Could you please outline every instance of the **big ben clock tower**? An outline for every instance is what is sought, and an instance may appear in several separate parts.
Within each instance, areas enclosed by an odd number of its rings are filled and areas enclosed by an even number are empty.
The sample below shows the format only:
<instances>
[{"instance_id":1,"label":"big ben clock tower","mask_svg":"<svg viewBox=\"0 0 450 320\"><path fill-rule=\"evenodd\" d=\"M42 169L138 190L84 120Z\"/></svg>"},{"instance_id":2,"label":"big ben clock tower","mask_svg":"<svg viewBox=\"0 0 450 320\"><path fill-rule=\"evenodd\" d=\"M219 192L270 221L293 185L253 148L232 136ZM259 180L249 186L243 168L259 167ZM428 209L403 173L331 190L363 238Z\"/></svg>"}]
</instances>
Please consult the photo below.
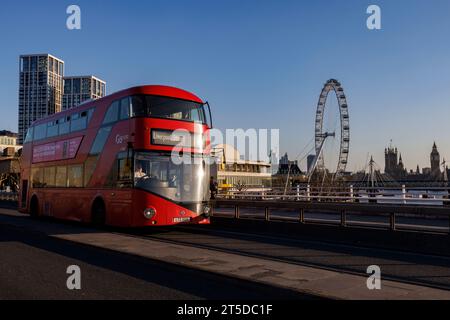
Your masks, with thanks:
<instances>
[{"instance_id":1,"label":"big ben clock tower","mask_svg":"<svg viewBox=\"0 0 450 320\"><path fill-rule=\"evenodd\" d=\"M432 151L430 155L431 169L431 174L435 177L440 177L440 155L437 149L436 142L435 144L434 142Z\"/></svg>"}]
</instances>

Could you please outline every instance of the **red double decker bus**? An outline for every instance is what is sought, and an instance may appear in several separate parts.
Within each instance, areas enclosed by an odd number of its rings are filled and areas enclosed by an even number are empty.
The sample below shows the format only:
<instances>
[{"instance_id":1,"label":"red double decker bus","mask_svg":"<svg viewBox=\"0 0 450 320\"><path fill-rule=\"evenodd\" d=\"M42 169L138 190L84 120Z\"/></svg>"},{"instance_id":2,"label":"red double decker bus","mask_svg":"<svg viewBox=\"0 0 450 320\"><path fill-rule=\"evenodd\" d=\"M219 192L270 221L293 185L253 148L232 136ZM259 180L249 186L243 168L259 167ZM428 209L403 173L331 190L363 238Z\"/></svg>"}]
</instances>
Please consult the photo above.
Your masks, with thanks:
<instances>
[{"instance_id":1,"label":"red double decker bus","mask_svg":"<svg viewBox=\"0 0 450 320\"><path fill-rule=\"evenodd\" d=\"M209 170L211 114L209 105L193 94L177 88L164 86L141 86L125 90L34 122L27 132L21 160L21 191L19 197L19 210L36 217L47 216L63 219L126 227L171 225L183 223L200 224L209 224ZM174 161L174 154L182 155L181 159L193 161Z\"/></svg>"}]
</instances>

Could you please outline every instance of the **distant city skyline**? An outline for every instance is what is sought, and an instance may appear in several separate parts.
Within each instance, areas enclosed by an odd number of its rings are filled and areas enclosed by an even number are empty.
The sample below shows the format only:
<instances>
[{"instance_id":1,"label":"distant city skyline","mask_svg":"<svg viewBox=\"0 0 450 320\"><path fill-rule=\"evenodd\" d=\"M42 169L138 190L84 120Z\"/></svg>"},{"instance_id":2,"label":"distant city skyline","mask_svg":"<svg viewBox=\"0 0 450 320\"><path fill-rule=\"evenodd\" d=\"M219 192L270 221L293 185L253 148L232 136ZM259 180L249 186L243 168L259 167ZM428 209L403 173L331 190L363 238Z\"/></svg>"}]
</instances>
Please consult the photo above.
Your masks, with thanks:
<instances>
[{"instance_id":1,"label":"distant city skyline","mask_svg":"<svg viewBox=\"0 0 450 320\"><path fill-rule=\"evenodd\" d=\"M82 30L69 32L65 25L67 4L44 1L38 3L30 1L4 3L0 16L0 34L4 45L0 54L0 109L2 113L0 128L17 132L18 94L18 57L23 54L45 52L66 60L66 74L94 74L108 82L108 94L137 84L163 84L177 86L195 93L211 103L215 125L219 128L280 128L280 156L287 151L292 161L313 136L315 110L319 94L324 82L330 78L337 78L345 88L349 107L351 131L349 170L354 171L364 167L370 154L379 165L384 165L384 150L391 140L401 150L404 164L408 171L429 166L429 155L435 140L442 158L450 159L450 127L450 93L447 89L450 83L450 44L445 40L450 27L448 16L450 4L447 0L425 1L376 1L382 11L382 31L369 31L366 27L366 9L372 1L318 1L312 2L286 1L281 4L276 1L212 1L201 0L188 3L184 1L133 1L125 8L122 2L77 1L82 13ZM305 160L299 165L306 170Z\"/></svg>"}]
</instances>

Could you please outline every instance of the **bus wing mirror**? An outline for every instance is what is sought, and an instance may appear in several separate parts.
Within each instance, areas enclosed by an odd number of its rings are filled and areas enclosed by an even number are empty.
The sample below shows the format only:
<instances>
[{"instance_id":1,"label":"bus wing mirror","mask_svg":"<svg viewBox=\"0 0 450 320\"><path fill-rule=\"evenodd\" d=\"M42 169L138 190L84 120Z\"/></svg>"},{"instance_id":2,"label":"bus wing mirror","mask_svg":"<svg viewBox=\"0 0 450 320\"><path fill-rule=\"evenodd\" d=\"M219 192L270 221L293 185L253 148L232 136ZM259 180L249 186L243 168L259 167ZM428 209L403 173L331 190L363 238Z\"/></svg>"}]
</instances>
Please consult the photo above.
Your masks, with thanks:
<instances>
[{"instance_id":1,"label":"bus wing mirror","mask_svg":"<svg viewBox=\"0 0 450 320\"><path fill-rule=\"evenodd\" d=\"M213 126L211 111L211 109L208 101L203 105L206 106L208 112L209 120L209 125L211 129Z\"/></svg>"}]
</instances>

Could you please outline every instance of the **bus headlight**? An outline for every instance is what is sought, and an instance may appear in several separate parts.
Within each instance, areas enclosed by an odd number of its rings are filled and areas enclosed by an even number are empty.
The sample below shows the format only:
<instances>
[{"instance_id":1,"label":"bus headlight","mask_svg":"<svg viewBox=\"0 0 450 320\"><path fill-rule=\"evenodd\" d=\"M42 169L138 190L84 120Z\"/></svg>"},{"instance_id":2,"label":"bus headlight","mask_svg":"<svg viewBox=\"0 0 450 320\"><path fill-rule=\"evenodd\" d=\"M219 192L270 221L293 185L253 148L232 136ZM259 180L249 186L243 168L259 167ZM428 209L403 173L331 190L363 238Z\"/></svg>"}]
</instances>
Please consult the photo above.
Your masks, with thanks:
<instances>
[{"instance_id":1,"label":"bus headlight","mask_svg":"<svg viewBox=\"0 0 450 320\"><path fill-rule=\"evenodd\" d=\"M149 208L145 209L143 214L146 219L152 219L156 214L156 209L152 208Z\"/></svg>"},{"instance_id":2,"label":"bus headlight","mask_svg":"<svg viewBox=\"0 0 450 320\"><path fill-rule=\"evenodd\" d=\"M211 207L209 205L205 205L203 208L203 213L205 216L209 216L211 211Z\"/></svg>"}]
</instances>

